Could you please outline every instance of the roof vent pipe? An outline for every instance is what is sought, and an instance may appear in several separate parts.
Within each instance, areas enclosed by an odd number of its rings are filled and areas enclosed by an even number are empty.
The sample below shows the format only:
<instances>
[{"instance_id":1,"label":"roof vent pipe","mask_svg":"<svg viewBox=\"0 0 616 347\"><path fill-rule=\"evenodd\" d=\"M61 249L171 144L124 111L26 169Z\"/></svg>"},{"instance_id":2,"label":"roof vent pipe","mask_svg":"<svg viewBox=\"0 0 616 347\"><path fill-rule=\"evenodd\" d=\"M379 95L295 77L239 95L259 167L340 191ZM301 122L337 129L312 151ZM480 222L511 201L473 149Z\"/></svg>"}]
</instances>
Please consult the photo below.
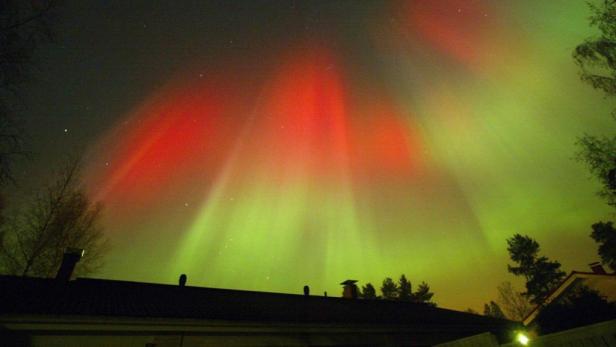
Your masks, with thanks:
<instances>
[{"instance_id":1,"label":"roof vent pipe","mask_svg":"<svg viewBox=\"0 0 616 347\"><path fill-rule=\"evenodd\" d=\"M62 282L68 282L71 278L73 274L76 265L84 255L84 250L77 248L67 248L64 254L61 265L56 275L55 279Z\"/></svg>"}]
</instances>

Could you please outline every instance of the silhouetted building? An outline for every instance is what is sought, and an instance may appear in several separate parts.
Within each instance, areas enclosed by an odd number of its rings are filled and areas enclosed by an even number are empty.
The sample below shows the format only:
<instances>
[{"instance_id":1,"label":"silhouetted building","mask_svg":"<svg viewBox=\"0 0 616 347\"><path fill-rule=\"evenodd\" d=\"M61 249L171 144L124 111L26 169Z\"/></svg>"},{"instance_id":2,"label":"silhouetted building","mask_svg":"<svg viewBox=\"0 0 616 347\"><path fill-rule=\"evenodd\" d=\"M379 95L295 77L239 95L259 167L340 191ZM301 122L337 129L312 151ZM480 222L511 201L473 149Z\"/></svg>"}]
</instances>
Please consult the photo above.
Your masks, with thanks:
<instances>
[{"instance_id":1,"label":"silhouetted building","mask_svg":"<svg viewBox=\"0 0 616 347\"><path fill-rule=\"evenodd\" d=\"M513 322L456 311L432 307L425 304L382 300L352 300L341 298L284 294L93 279L77 279L69 282L50 279L0 276L0 330L3 346L17 345L30 346L128 346L149 347L182 346L385 346L426 346L484 332L491 332L504 339L518 326Z\"/></svg>"},{"instance_id":2,"label":"silhouetted building","mask_svg":"<svg viewBox=\"0 0 616 347\"><path fill-rule=\"evenodd\" d=\"M523 321L525 326L532 326L541 310L551 304L557 302L566 298L569 293L583 285L597 292L609 302L616 302L616 274L608 274L600 263L596 262L589 264L592 272L587 272L573 271L563 280L559 286L552 290L541 305L537 305L527 316Z\"/></svg>"}]
</instances>

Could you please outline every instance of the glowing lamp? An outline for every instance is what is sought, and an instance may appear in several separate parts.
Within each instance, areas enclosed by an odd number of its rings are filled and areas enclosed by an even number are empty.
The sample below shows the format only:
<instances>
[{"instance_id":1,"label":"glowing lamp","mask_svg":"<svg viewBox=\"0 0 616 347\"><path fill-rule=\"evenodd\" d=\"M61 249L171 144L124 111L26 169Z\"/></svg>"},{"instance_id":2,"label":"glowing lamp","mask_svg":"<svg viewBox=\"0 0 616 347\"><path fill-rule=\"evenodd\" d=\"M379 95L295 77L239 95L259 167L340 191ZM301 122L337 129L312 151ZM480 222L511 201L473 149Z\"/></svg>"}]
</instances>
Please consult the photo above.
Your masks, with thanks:
<instances>
[{"instance_id":1,"label":"glowing lamp","mask_svg":"<svg viewBox=\"0 0 616 347\"><path fill-rule=\"evenodd\" d=\"M528 345L530 340L528 336L525 334L521 332L519 332L516 337L516 341L520 344L524 346L526 346Z\"/></svg>"}]
</instances>

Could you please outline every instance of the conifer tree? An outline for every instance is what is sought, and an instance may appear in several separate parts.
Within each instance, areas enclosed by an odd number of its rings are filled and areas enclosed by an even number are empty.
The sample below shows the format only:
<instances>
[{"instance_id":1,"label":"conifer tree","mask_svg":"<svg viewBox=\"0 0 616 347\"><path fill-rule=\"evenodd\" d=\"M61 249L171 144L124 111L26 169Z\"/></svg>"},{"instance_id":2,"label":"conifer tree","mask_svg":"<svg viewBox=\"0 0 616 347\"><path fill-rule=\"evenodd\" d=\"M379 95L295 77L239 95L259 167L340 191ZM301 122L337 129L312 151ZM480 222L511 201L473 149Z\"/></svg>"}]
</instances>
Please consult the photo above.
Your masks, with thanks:
<instances>
[{"instance_id":1,"label":"conifer tree","mask_svg":"<svg viewBox=\"0 0 616 347\"><path fill-rule=\"evenodd\" d=\"M418 287L417 291L413 294L414 300L414 301L424 303L426 303L432 306L436 306L435 302L431 302L432 296L433 298L434 293L430 292L430 288L428 284L424 282L422 282Z\"/></svg>"},{"instance_id":2,"label":"conifer tree","mask_svg":"<svg viewBox=\"0 0 616 347\"><path fill-rule=\"evenodd\" d=\"M403 301L412 301L413 299L412 286L410 281L406 278L404 274L402 274L398 282L398 288L397 286L398 296L398 300Z\"/></svg>"},{"instance_id":3,"label":"conifer tree","mask_svg":"<svg viewBox=\"0 0 616 347\"><path fill-rule=\"evenodd\" d=\"M381 289L382 295L384 299L394 300L397 299L398 295L398 290L397 286L393 280L391 278L387 277L383 282Z\"/></svg>"},{"instance_id":4,"label":"conifer tree","mask_svg":"<svg viewBox=\"0 0 616 347\"><path fill-rule=\"evenodd\" d=\"M366 285L362 287L362 298L367 299L377 299L376 292L375 288L374 287L371 283L367 283Z\"/></svg>"},{"instance_id":5,"label":"conifer tree","mask_svg":"<svg viewBox=\"0 0 616 347\"><path fill-rule=\"evenodd\" d=\"M508 271L518 276L523 276L526 280L526 291L524 295L529 298L532 303L537 304L541 304L550 291L558 285L566 274L560 269L561 265L558 261L551 261L546 257L538 255L540 248L538 243L533 239L527 236L523 236L519 234L515 234L512 238L507 239L508 249L511 260L517 264L517 266L508 265Z\"/></svg>"}]
</instances>

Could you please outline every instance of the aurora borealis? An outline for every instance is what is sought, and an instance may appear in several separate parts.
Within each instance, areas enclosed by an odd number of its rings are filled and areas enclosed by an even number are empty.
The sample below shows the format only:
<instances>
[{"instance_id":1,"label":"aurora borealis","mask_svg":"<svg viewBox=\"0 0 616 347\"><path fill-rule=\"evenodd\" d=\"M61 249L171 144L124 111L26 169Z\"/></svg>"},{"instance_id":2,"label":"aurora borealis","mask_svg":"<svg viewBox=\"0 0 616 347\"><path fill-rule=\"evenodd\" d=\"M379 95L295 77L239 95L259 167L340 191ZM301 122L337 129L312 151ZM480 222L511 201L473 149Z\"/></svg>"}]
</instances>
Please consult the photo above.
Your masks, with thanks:
<instances>
[{"instance_id":1,"label":"aurora borealis","mask_svg":"<svg viewBox=\"0 0 616 347\"><path fill-rule=\"evenodd\" d=\"M496 297L496 285L505 279L520 284L507 270L506 238L517 232L537 238L546 256L562 261L565 271L582 270L598 257L590 236L590 224L609 217L608 209L594 194L598 186L574 156L577 135L610 132L609 113L614 104L578 80L570 51L593 32L586 23L589 12L584 1L530 1L444 0L385 2L375 1L260 1L182 5L141 3L100 5L95 9L69 6L62 32L63 50L49 53L77 63L69 67L48 67L49 74L69 75L65 97L54 91L38 107L75 100L78 107L59 117L56 128L35 125L41 135L34 143L49 157L68 148L85 148L85 181L92 197L105 203L105 227L114 247L100 277L175 284L180 273L187 273L189 285L297 293L308 283L313 293L340 294L339 282L348 278L379 285L384 277L404 274L416 285L428 281L440 306L458 309L475 308ZM53 83L53 76L38 82L31 95L36 95ZM95 11L106 15L93 20Z\"/></svg>"}]
</instances>

